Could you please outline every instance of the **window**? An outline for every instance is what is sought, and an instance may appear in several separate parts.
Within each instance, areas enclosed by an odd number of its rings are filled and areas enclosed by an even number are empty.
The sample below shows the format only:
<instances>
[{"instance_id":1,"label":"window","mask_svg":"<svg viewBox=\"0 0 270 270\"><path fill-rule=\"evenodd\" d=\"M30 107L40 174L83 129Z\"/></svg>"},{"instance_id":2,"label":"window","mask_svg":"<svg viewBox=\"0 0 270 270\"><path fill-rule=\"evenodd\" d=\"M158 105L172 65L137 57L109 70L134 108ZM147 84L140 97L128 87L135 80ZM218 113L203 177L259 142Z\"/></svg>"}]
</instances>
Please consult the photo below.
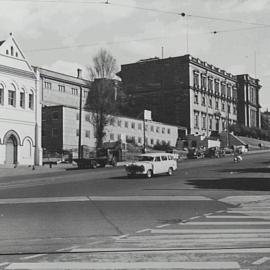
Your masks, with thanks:
<instances>
[{"instance_id":1,"label":"window","mask_svg":"<svg viewBox=\"0 0 270 270\"><path fill-rule=\"evenodd\" d=\"M209 98L209 107L212 108L212 98Z\"/></svg>"},{"instance_id":2,"label":"window","mask_svg":"<svg viewBox=\"0 0 270 270\"><path fill-rule=\"evenodd\" d=\"M25 94L24 90L21 90L20 95L20 106L21 108L25 108Z\"/></svg>"},{"instance_id":3,"label":"window","mask_svg":"<svg viewBox=\"0 0 270 270\"><path fill-rule=\"evenodd\" d=\"M16 51L15 56L18 57L18 52L17 53Z\"/></svg>"},{"instance_id":4,"label":"window","mask_svg":"<svg viewBox=\"0 0 270 270\"><path fill-rule=\"evenodd\" d=\"M213 92L213 79L212 78L208 78L208 90L211 92Z\"/></svg>"},{"instance_id":5,"label":"window","mask_svg":"<svg viewBox=\"0 0 270 270\"><path fill-rule=\"evenodd\" d=\"M86 98L88 94L88 92L89 91L85 90L83 92L83 97Z\"/></svg>"},{"instance_id":6,"label":"window","mask_svg":"<svg viewBox=\"0 0 270 270\"><path fill-rule=\"evenodd\" d=\"M225 83L221 83L221 95L225 95L224 96L226 95Z\"/></svg>"},{"instance_id":7,"label":"window","mask_svg":"<svg viewBox=\"0 0 270 270\"><path fill-rule=\"evenodd\" d=\"M217 100L215 103L215 109L218 110L219 108L219 102Z\"/></svg>"},{"instance_id":8,"label":"window","mask_svg":"<svg viewBox=\"0 0 270 270\"><path fill-rule=\"evenodd\" d=\"M193 81L195 89L196 88L200 87L199 86L199 74L198 73L194 73L194 78L193 76L194 81Z\"/></svg>"},{"instance_id":9,"label":"window","mask_svg":"<svg viewBox=\"0 0 270 270\"><path fill-rule=\"evenodd\" d=\"M117 136L117 140L120 141L121 141L121 134L118 134Z\"/></svg>"},{"instance_id":10,"label":"window","mask_svg":"<svg viewBox=\"0 0 270 270\"><path fill-rule=\"evenodd\" d=\"M150 142L152 146L154 143L154 139L151 139Z\"/></svg>"},{"instance_id":11,"label":"window","mask_svg":"<svg viewBox=\"0 0 270 270\"><path fill-rule=\"evenodd\" d=\"M194 126L195 128L199 128L199 116L197 112L195 112L194 115Z\"/></svg>"},{"instance_id":12,"label":"window","mask_svg":"<svg viewBox=\"0 0 270 270\"><path fill-rule=\"evenodd\" d=\"M201 77L201 85L202 89L206 89L206 77L207 76L203 75Z\"/></svg>"},{"instance_id":13,"label":"window","mask_svg":"<svg viewBox=\"0 0 270 270\"><path fill-rule=\"evenodd\" d=\"M215 80L215 93L218 94L219 92L219 81L217 80Z\"/></svg>"},{"instance_id":14,"label":"window","mask_svg":"<svg viewBox=\"0 0 270 270\"><path fill-rule=\"evenodd\" d=\"M155 157L155 160L153 161L160 162L161 162L161 160L160 156Z\"/></svg>"},{"instance_id":15,"label":"window","mask_svg":"<svg viewBox=\"0 0 270 270\"><path fill-rule=\"evenodd\" d=\"M226 124L225 120L222 120L222 130L224 131L226 128Z\"/></svg>"},{"instance_id":16,"label":"window","mask_svg":"<svg viewBox=\"0 0 270 270\"><path fill-rule=\"evenodd\" d=\"M194 103L196 104L200 103L198 101L198 94L194 94Z\"/></svg>"},{"instance_id":17,"label":"window","mask_svg":"<svg viewBox=\"0 0 270 270\"><path fill-rule=\"evenodd\" d=\"M166 156L161 156L162 161L167 161L168 160Z\"/></svg>"},{"instance_id":18,"label":"window","mask_svg":"<svg viewBox=\"0 0 270 270\"><path fill-rule=\"evenodd\" d=\"M133 121L131 124L131 128L134 129L135 129L135 123Z\"/></svg>"},{"instance_id":19,"label":"window","mask_svg":"<svg viewBox=\"0 0 270 270\"><path fill-rule=\"evenodd\" d=\"M206 100L205 96L202 96L202 104L200 105L205 106L206 102Z\"/></svg>"},{"instance_id":20,"label":"window","mask_svg":"<svg viewBox=\"0 0 270 270\"><path fill-rule=\"evenodd\" d=\"M58 90L61 92L65 92L65 86L63 85L58 85Z\"/></svg>"},{"instance_id":21,"label":"window","mask_svg":"<svg viewBox=\"0 0 270 270\"><path fill-rule=\"evenodd\" d=\"M58 112L59 111L53 111L52 116L53 121L54 120L58 120L59 117Z\"/></svg>"},{"instance_id":22,"label":"window","mask_svg":"<svg viewBox=\"0 0 270 270\"><path fill-rule=\"evenodd\" d=\"M154 132L154 126L151 126L151 132Z\"/></svg>"},{"instance_id":23,"label":"window","mask_svg":"<svg viewBox=\"0 0 270 270\"><path fill-rule=\"evenodd\" d=\"M71 88L72 95L78 95L78 89L76 88Z\"/></svg>"},{"instance_id":24,"label":"window","mask_svg":"<svg viewBox=\"0 0 270 270\"><path fill-rule=\"evenodd\" d=\"M56 128L52 128L52 137L57 137L58 135L58 129Z\"/></svg>"},{"instance_id":25,"label":"window","mask_svg":"<svg viewBox=\"0 0 270 270\"><path fill-rule=\"evenodd\" d=\"M125 121L125 128L128 128L129 126L127 121Z\"/></svg>"},{"instance_id":26,"label":"window","mask_svg":"<svg viewBox=\"0 0 270 270\"><path fill-rule=\"evenodd\" d=\"M165 134L165 128L162 128L162 134Z\"/></svg>"},{"instance_id":27,"label":"window","mask_svg":"<svg viewBox=\"0 0 270 270\"><path fill-rule=\"evenodd\" d=\"M227 87L227 95L228 97L232 97L232 89L230 84L228 84Z\"/></svg>"},{"instance_id":28,"label":"window","mask_svg":"<svg viewBox=\"0 0 270 270\"><path fill-rule=\"evenodd\" d=\"M76 129L76 135L78 138L79 134L79 129Z\"/></svg>"},{"instance_id":29,"label":"window","mask_svg":"<svg viewBox=\"0 0 270 270\"><path fill-rule=\"evenodd\" d=\"M90 138L90 130L86 130L85 132L85 136L86 138Z\"/></svg>"},{"instance_id":30,"label":"window","mask_svg":"<svg viewBox=\"0 0 270 270\"><path fill-rule=\"evenodd\" d=\"M34 99L33 92L29 93L29 97L28 95L29 101L28 99L29 103L29 109L33 110L34 106Z\"/></svg>"},{"instance_id":31,"label":"window","mask_svg":"<svg viewBox=\"0 0 270 270\"><path fill-rule=\"evenodd\" d=\"M44 83L44 87L48 89L52 89L52 83L48 81L45 81Z\"/></svg>"},{"instance_id":32,"label":"window","mask_svg":"<svg viewBox=\"0 0 270 270\"><path fill-rule=\"evenodd\" d=\"M209 129L212 130L212 121L213 123L212 119L213 118L209 118Z\"/></svg>"},{"instance_id":33,"label":"window","mask_svg":"<svg viewBox=\"0 0 270 270\"><path fill-rule=\"evenodd\" d=\"M114 140L114 134L111 133L110 136L110 140Z\"/></svg>"},{"instance_id":34,"label":"window","mask_svg":"<svg viewBox=\"0 0 270 270\"><path fill-rule=\"evenodd\" d=\"M9 51L7 50L6 49L6 54L9 55Z\"/></svg>"},{"instance_id":35,"label":"window","mask_svg":"<svg viewBox=\"0 0 270 270\"><path fill-rule=\"evenodd\" d=\"M206 116L204 113L202 116L202 129L206 129Z\"/></svg>"},{"instance_id":36,"label":"window","mask_svg":"<svg viewBox=\"0 0 270 270\"><path fill-rule=\"evenodd\" d=\"M76 116L76 120L79 120L79 113L77 111Z\"/></svg>"},{"instance_id":37,"label":"window","mask_svg":"<svg viewBox=\"0 0 270 270\"><path fill-rule=\"evenodd\" d=\"M232 112L231 111L231 106L229 104L227 108L228 109L228 113Z\"/></svg>"},{"instance_id":38,"label":"window","mask_svg":"<svg viewBox=\"0 0 270 270\"><path fill-rule=\"evenodd\" d=\"M160 132L160 128L158 127L156 127L156 132L159 133Z\"/></svg>"},{"instance_id":39,"label":"window","mask_svg":"<svg viewBox=\"0 0 270 270\"><path fill-rule=\"evenodd\" d=\"M86 114L85 117L85 121L90 122L90 114Z\"/></svg>"},{"instance_id":40,"label":"window","mask_svg":"<svg viewBox=\"0 0 270 270\"><path fill-rule=\"evenodd\" d=\"M118 120L117 123L120 128L122 124L121 120Z\"/></svg>"},{"instance_id":41,"label":"window","mask_svg":"<svg viewBox=\"0 0 270 270\"><path fill-rule=\"evenodd\" d=\"M138 137L138 143L142 144L140 143L142 143L142 138L140 137Z\"/></svg>"},{"instance_id":42,"label":"window","mask_svg":"<svg viewBox=\"0 0 270 270\"><path fill-rule=\"evenodd\" d=\"M236 114L237 112L236 106L233 106L233 114Z\"/></svg>"},{"instance_id":43,"label":"window","mask_svg":"<svg viewBox=\"0 0 270 270\"><path fill-rule=\"evenodd\" d=\"M225 111L225 105L223 101L222 104L222 111Z\"/></svg>"},{"instance_id":44,"label":"window","mask_svg":"<svg viewBox=\"0 0 270 270\"><path fill-rule=\"evenodd\" d=\"M14 54L14 49L12 45L11 47L11 56L15 55Z\"/></svg>"},{"instance_id":45,"label":"window","mask_svg":"<svg viewBox=\"0 0 270 270\"><path fill-rule=\"evenodd\" d=\"M2 85L0 83L0 105L3 105L4 103L4 89Z\"/></svg>"},{"instance_id":46,"label":"window","mask_svg":"<svg viewBox=\"0 0 270 270\"><path fill-rule=\"evenodd\" d=\"M14 106L15 108L16 104L16 92L12 90L8 90L8 105Z\"/></svg>"},{"instance_id":47,"label":"window","mask_svg":"<svg viewBox=\"0 0 270 270\"><path fill-rule=\"evenodd\" d=\"M170 128L167 129L167 134L170 134L171 132Z\"/></svg>"},{"instance_id":48,"label":"window","mask_svg":"<svg viewBox=\"0 0 270 270\"><path fill-rule=\"evenodd\" d=\"M138 129L141 130L142 130L142 124L140 123L138 123Z\"/></svg>"}]
</instances>

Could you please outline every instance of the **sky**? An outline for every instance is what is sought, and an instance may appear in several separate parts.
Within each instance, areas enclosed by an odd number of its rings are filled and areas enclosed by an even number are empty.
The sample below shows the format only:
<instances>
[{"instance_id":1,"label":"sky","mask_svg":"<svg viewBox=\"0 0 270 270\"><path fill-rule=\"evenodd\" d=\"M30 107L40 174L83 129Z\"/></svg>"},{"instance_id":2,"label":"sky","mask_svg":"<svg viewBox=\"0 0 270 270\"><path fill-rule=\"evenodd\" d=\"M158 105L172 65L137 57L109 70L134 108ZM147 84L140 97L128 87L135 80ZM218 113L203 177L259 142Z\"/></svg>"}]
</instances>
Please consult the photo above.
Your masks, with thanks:
<instances>
[{"instance_id":1,"label":"sky","mask_svg":"<svg viewBox=\"0 0 270 270\"><path fill-rule=\"evenodd\" d=\"M105 48L113 55L117 62L119 70L121 65L138 61L142 59L162 56L162 46L164 57L174 57L189 54L235 75L247 73L251 76L259 79L262 86L260 93L260 102L263 110L270 107L270 16L270 0L125 0L109 0L107 5L105 1L93 0L0 0L0 40L5 40L11 31L31 64L75 76L78 67L82 69L84 78L88 78L87 67L91 66L93 57L101 48Z\"/></svg>"}]
</instances>

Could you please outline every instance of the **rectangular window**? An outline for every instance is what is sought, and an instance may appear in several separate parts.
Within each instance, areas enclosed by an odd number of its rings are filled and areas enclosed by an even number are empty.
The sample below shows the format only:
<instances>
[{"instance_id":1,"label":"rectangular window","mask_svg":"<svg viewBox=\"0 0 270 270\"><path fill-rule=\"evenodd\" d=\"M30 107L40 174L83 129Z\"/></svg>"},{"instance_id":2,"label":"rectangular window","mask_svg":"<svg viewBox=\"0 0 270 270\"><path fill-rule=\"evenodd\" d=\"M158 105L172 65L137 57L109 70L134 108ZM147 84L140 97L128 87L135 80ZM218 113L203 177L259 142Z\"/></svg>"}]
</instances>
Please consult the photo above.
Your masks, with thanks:
<instances>
[{"instance_id":1,"label":"rectangular window","mask_svg":"<svg viewBox=\"0 0 270 270\"><path fill-rule=\"evenodd\" d=\"M86 138L90 138L90 130L86 130L85 132L85 136Z\"/></svg>"},{"instance_id":2,"label":"rectangular window","mask_svg":"<svg viewBox=\"0 0 270 270\"><path fill-rule=\"evenodd\" d=\"M218 94L219 94L219 81L217 80L215 80L215 93Z\"/></svg>"},{"instance_id":3,"label":"rectangular window","mask_svg":"<svg viewBox=\"0 0 270 270\"><path fill-rule=\"evenodd\" d=\"M198 73L194 73L194 78L193 76L194 80L194 86L195 88L199 88L199 74Z\"/></svg>"},{"instance_id":4,"label":"rectangular window","mask_svg":"<svg viewBox=\"0 0 270 270\"><path fill-rule=\"evenodd\" d=\"M227 108L228 109L228 113L230 113L231 112L231 108L229 104Z\"/></svg>"},{"instance_id":5,"label":"rectangular window","mask_svg":"<svg viewBox=\"0 0 270 270\"><path fill-rule=\"evenodd\" d=\"M194 97L194 103L196 104L200 103L198 101L198 94L195 94Z\"/></svg>"},{"instance_id":6,"label":"rectangular window","mask_svg":"<svg viewBox=\"0 0 270 270\"><path fill-rule=\"evenodd\" d=\"M76 113L76 120L79 120L79 113Z\"/></svg>"},{"instance_id":7,"label":"rectangular window","mask_svg":"<svg viewBox=\"0 0 270 270\"><path fill-rule=\"evenodd\" d=\"M152 146L154 143L154 139L151 139L150 142Z\"/></svg>"},{"instance_id":8,"label":"rectangular window","mask_svg":"<svg viewBox=\"0 0 270 270\"><path fill-rule=\"evenodd\" d=\"M59 92L65 92L65 86L63 85L58 85L58 88Z\"/></svg>"},{"instance_id":9,"label":"rectangular window","mask_svg":"<svg viewBox=\"0 0 270 270\"><path fill-rule=\"evenodd\" d=\"M225 96L226 94L226 90L225 87L226 89L225 83L221 83L221 95Z\"/></svg>"},{"instance_id":10,"label":"rectangular window","mask_svg":"<svg viewBox=\"0 0 270 270\"><path fill-rule=\"evenodd\" d=\"M232 92L231 94L232 90L231 85L228 84L227 87L227 95L228 97L232 97Z\"/></svg>"},{"instance_id":11,"label":"rectangular window","mask_svg":"<svg viewBox=\"0 0 270 270\"><path fill-rule=\"evenodd\" d=\"M120 128L122 124L121 120L118 120L117 123Z\"/></svg>"},{"instance_id":12,"label":"rectangular window","mask_svg":"<svg viewBox=\"0 0 270 270\"><path fill-rule=\"evenodd\" d=\"M125 121L125 128L128 128L128 123L129 122Z\"/></svg>"},{"instance_id":13,"label":"rectangular window","mask_svg":"<svg viewBox=\"0 0 270 270\"><path fill-rule=\"evenodd\" d=\"M165 128L162 128L162 134L165 134Z\"/></svg>"},{"instance_id":14,"label":"rectangular window","mask_svg":"<svg viewBox=\"0 0 270 270\"><path fill-rule=\"evenodd\" d=\"M90 114L86 114L85 117L85 121L90 122Z\"/></svg>"},{"instance_id":15,"label":"rectangular window","mask_svg":"<svg viewBox=\"0 0 270 270\"><path fill-rule=\"evenodd\" d=\"M158 127L156 127L156 132L159 133L160 132L160 128Z\"/></svg>"},{"instance_id":16,"label":"rectangular window","mask_svg":"<svg viewBox=\"0 0 270 270\"><path fill-rule=\"evenodd\" d=\"M225 111L225 105L223 101L222 104L222 111Z\"/></svg>"},{"instance_id":17,"label":"rectangular window","mask_svg":"<svg viewBox=\"0 0 270 270\"><path fill-rule=\"evenodd\" d=\"M206 100L205 96L202 96L202 104L200 105L205 106L206 104Z\"/></svg>"},{"instance_id":18,"label":"rectangular window","mask_svg":"<svg viewBox=\"0 0 270 270\"><path fill-rule=\"evenodd\" d=\"M78 95L78 89L76 88L71 88L72 94L73 95Z\"/></svg>"},{"instance_id":19,"label":"rectangular window","mask_svg":"<svg viewBox=\"0 0 270 270\"><path fill-rule=\"evenodd\" d=\"M151 126L151 132L154 132L154 126Z\"/></svg>"},{"instance_id":20,"label":"rectangular window","mask_svg":"<svg viewBox=\"0 0 270 270\"><path fill-rule=\"evenodd\" d=\"M14 106L15 108L16 104L15 95L15 91L9 90L8 93L8 105Z\"/></svg>"},{"instance_id":21,"label":"rectangular window","mask_svg":"<svg viewBox=\"0 0 270 270\"><path fill-rule=\"evenodd\" d=\"M29 95L29 108L33 110L34 104L34 100L33 95L31 92Z\"/></svg>"},{"instance_id":22,"label":"rectangular window","mask_svg":"<svg viewBox=\"0 0 270 270\"><path fill-rule=\"evenodd\" d=\"M0 104L3 105L4 101L4 90L1 86L0 84Z\"/></svg>"},{"instance_id":23,"label":"rectangular window","mask_svg":"<svg viewBox=\"0 0 270 270\"><path fill-rule=\"evenodd\" d=\"M209 107L212 108L212 98L209 98Z\"/></svg>"},{"instance_id":24,"label":"rectangular window","mask_svg":"<svg viewBox=\"0 0 270 270\"><path fill-rule=\"evenodd\" d=\"M170 134L171 132L170 128L167 129L167 134Z\"/></svg>"},{"instance_id":25,"label":"rectangular window","mask_svg":"<svg viewBox=\"0 0 270 270\"><path fill-rule=\"evenodd\" d=\"M199 117L198 113L195 113L194 116L194 126L195 128L199 128Z\"/></svg>"},{"instance_id":26,"label":"rectangular window","mask_svg":"<svg viewBox=\"0 0 270 270\"><path fill-rule=\"evenodd\" d=\"M140 137L138 137L138 143L142 144L140 143L142 143L142 138Z\"/></svg>"},{"instance_id":27,"label":"rectangular window","mask_svg":"<svg viewBox=\"0 0 270 270\"><path fill-rule=\"evenodd\" d=\"M213 92L213 79L212 78L208 78L208 90L211 92Z\"/></svg>"},{"instance_id":28,"label":"rectangular window","mask_svg":"<svg viewBox=\"0 0 270 270\"><path fill-rule=\"evenodd\" d=\"M79 134L79 129L76 129L76 135L78 138Z\"/></svg>"},{"instance_id":29,"label":"rectangular window","mask_svg":"<svg viewBox=\"0 0 270 270\"><path fill-rule=\"evenodd\" d=\"M52 87L52 83L47 81L44 82L44 86L46 89L50 89L51 91Z\"/></svg>"},{"instance_id":30,"label":"rectangular window","mask_svg":"<svg viewBox=\"0 0 270 270\"><path fill-rule=\"evenodd\" d=\"M83 92L83 97L86 98L88 94L88 92L89 91L85 90Z\"/></svg>"},{"instance_id":31,"label":"rectangular window","mask_svg":"<svg viewBox=\"0 0 270 270\"><path fill-rule=\"evenodd\" d=\"M20 92L20 107L23 108L25 107L25 93L24 92Z\"/></svg>"},{"instance_id":32,"label":"rectangular window","mask_svg":"<svg viewBox=\"0 0 270 270\"><path fill-rule=\"evenodd\" d=\"M131 124L131 128L134 129L135 129L135 123L133 121Z\"/></svg>"},{"instance_id":33,"label":"rectangular window","mask_svg":"<svg viewBox=\"0 0 270 270\"><path fill-rule=\"evenodd\" d=\"M213 123L212 119L213 118L209 118L209 129L212 130L212 121Z\"/></svg>"},{"instance_id":34,"label":"rectangular window","mask_svg":"<svg viewBox=\"0 0 270 270\"><path fill-rule=\"evenodd\" d=\"M202 129L206 129L206 116L204 115L202 115Z\"/></svg>"},{"instance_id":35,"label":"rectangular window","mask_svg":"<svg viewBox=\"0 0 270 270\"><path fill-rule=\"evenodd\" d=\"M215 109L218 110L219 108L219 102L217 100L215 104Z\"/></svg>"},{"instance_id":36,"label":"rectangular window","mask_svg":"<svg viewBox=\"0 0 270 270\"><path fill-rule=\"evenodd\" d=\"M237 112L236 107L237 106L233 106L233 114L237 115L236 114Z\"/></svg>"},{"instance_id":37,"label":"rectangular window","mask_svg":"<svg viewBox=\"0 0 270 270\"><path fill-rule=\"evenodd\" d=\"M202 75L201 78L201 85L202 89L206 89L206 77Z\"/></svg>"},{"instance_id":38,"label":"rectangular window","mask_svg":"<svg viewBox=\"0 0 270 270\"><path fill-rule=\"evenodd\" d=\"M140 123L138 123L138 129L141 130L142 130L142 124Z\"/></svg>"}]
</instances>

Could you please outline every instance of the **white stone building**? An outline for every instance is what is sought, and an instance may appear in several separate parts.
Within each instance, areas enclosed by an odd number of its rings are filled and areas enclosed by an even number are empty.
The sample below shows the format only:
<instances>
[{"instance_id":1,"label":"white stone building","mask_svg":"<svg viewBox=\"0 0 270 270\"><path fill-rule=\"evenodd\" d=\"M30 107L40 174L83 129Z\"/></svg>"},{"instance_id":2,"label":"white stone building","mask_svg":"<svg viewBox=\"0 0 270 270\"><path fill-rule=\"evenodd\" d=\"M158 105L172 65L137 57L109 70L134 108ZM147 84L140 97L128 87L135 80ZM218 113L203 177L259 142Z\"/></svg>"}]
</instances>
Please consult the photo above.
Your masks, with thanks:
<instances>
[{"instance_id":1,"label":"white stone building","mask_svg":"<svg viewBox=\"0 0 270 270\"><path fill-rule=\"evenodd\" d=\"M41 144L41 108L39 100L39 94L37 90L37 81L36 76L32 68L12 34L5 40L0 42L0 164L38 165L40 165L42 157Z\"/></svg>"}]
</instances>

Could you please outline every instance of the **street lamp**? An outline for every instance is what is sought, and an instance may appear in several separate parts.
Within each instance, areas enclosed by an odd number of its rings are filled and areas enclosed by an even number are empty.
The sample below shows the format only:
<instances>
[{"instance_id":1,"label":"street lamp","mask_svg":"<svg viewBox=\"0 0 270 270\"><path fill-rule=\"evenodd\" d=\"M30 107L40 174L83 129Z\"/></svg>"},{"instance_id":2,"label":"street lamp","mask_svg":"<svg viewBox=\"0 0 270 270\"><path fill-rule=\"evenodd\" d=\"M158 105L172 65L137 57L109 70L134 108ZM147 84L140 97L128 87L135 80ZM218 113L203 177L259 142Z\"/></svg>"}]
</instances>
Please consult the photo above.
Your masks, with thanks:
<instances>
[{"instance_id":1,"label":"street lamp","mask_svg":"<svg viewBox=\"0 0 270 270\"><path fill-rule=\"evenodd\" d=\"M78 143L78 159L82 158L81 157L81 130L82 126L81 128L82 123L81 119L82 113L82 88L80 84L80 91L79 108L79 131L78 138L79 136ZM78 79L82 79L82 70L78 68L77 71L77 77Z\"/></svg>"}]
</instances>

